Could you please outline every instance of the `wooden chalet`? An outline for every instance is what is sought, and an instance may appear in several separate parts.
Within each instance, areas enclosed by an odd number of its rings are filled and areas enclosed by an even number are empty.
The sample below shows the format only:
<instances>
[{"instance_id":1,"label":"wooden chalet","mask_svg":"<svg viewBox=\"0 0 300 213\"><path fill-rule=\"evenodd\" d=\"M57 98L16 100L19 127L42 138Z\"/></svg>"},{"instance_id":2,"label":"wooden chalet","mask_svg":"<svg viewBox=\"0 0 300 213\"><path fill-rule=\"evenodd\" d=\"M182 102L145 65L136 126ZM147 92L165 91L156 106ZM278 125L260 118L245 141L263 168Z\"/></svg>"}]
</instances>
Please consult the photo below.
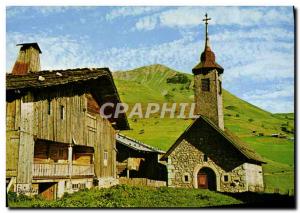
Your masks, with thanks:
<instances>
[{"instance_id":1,"label":"wooden chalet","mask_svg":"<svg viewBox=\"0 0 300 213\"><path fill-rule=\"evenodd\" d=\"M20 53L11 74L6 74L6 168L7 190L15 191L19 194L40 194L48 199L54 199L62 196L64 192L72 192L82 188L97 186L107 186L116 183L116 130L122 130L129 129L126 115L122 114L117 118L107 119L100 115L99 110L102 104L109 102L119 103L120 99L111 74L108 68L87 69L89 68L62 70L40 71L39 56L41 51L37 43L21 44ZM115 108L107 108L107 113L114 113Z\"/></svg>"}]
</instances>

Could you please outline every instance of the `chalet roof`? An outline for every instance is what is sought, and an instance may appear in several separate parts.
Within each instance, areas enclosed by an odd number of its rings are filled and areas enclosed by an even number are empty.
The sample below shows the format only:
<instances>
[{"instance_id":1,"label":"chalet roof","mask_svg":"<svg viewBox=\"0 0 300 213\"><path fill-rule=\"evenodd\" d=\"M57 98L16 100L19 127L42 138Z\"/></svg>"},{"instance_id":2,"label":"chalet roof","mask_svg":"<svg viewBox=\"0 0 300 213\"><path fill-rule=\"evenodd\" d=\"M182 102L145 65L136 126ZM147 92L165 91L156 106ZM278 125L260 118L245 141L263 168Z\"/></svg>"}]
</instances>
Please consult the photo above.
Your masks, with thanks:
<instances>
[{"instance_id":1,"label":"chalet roof","mask_svg":"<svg viewBox=\"0 0 300 213\"><path fill-rule=\"evenodd\" d=\"M206 122L209 125L221 135L227 141L237 149L240 153L244 155L247 159L262 163L266 163L265 162L260 155L259 155L250 147L244 142L239 139L239 138L229 131L227 130L223 131L216 125L206 117L202 115L200 115L194 122L190 124L190 125L183 133L175 142L166 153L162 158L162 160L167 158L173 151L182 141L183 137L188 133L191 128L199 122L202 121Z\"/></svg>"},{"instance_id":2,"label":"chalet roof","mask_svg":"<svg viewBox=\"0 0 300 213\"><path fill-rule=\"evenodd\" d=\"M162 154L166 153L165 152L161 150L155 148L145 144L139 141L124 135L123 135L119 133L116 136L116 140L117 142L135 150L139 151L150 152Z\"/></svg>"},{"instance_id":3,"label":"chalet roof","mask_svg":"<svg viewBox=\"0 0 300 213\"><path fill-rule=\"evenodd\" d=\"M26 92L32 90L37 90L54 87L65 85L74 85L81 86L85 88L91 87L92 92L97 98L100 102L109 101L113 103L120 103L121 101L117 90L113 80L112 74L108 68L96 68L92 69L86 68L76 68L78 69L58 70L41 71L35 72L31 72L25 75L20 75L6 74L6 87L7 95L18 93ZM116 121L118 129L129 129L129 126L125 112L118 117Z\"/></svg>"},{"instance_id":4,"label":"chalet roof","mask_svg":"<svg viewBox=\"0 0 300 213\"><path fill-rule=\"evenodd\" d=\"M11 90L20 89L18 90L33 88L37 88L50 87L59 85L68 84L75 82L79 82L95 79L105 76L112 79L111 74L108 68L99 68L95 69L83 68L78 69L58 70L49 70L45 71L31 72L26 75L19 76L21 75L6 74L6 90Z\"/></svg>"}]
</instances>

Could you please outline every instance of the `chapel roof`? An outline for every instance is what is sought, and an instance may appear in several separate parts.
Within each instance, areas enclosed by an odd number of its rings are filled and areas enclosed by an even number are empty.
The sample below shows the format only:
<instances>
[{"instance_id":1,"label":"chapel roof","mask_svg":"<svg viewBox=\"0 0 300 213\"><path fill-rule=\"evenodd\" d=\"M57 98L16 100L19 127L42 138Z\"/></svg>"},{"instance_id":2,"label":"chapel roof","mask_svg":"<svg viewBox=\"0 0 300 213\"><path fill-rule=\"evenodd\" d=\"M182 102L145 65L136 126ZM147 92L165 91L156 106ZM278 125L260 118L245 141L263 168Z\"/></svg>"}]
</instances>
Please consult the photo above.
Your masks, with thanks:
<instances>
[{"instance_id":1,"label":"chapel roof","mask_svg":"<svg viewBox=\"0 0 300 213\"><path fill-rule=\"evenodd\" d=\"M206 28L205 35L205 45L204 50L201 55L200 57L200 61L192 70L193 74L198 75L196 74L204 73L204 74L210 71L216 69L220 75L221 74L222 74L224 70L216 61L214 52L212 51L209 43L208 30L208 21L212 19L210 17L209 19L206 13L205 17L206 18L202 20L205 21Z\"/></svg>"},{"instance_id":2,"label":"chapel roof","mask_svg":"<svg viewBox=\"0 0 300 213\"><path fill-rule=\"evenodd\" d=\"M250 147L244 142L239 139L238 137L228 130L227 129L224 131L222 130L209 119L206 117L202 115L200 115L196 120L191 123L188 127L169 149L166 153L166 154L162 156L161 160L166 160L168 157L183 140L183 139L189 132L193 126L197 125L202 121L206 123L210 126L219 134L230 144L243 155L249 160L254 161L261 163L265 163L261 156L257 153Z\"/></svg>"}]
</instances>

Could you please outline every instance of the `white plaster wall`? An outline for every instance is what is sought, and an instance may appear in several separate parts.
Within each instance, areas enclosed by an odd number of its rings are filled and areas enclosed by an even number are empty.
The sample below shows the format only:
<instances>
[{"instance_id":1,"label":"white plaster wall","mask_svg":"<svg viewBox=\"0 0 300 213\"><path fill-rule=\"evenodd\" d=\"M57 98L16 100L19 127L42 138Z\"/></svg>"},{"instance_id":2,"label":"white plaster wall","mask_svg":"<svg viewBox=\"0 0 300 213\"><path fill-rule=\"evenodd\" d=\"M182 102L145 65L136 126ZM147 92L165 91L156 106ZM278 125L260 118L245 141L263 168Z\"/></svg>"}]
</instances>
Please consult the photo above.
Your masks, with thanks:
<instances>
[{"instance_id":1,"label":"white plaster wall","mask_svg":"<svg viewBox=\"0 0 300 213\"><path fill-rule=\"evenodd\" d=\"M65 192L65 181L63 180L64 181L59 181L57 185L57 198L61 198Z\"/></svg>"},{"instance_id":2,"label":"white plaster wall","mask_svg":"<svg viewBox=\"0 0 300 213\"><path fill-rule=\"evenodd\" d=\"M262 166L254 164L246 163L245 162L244 166L246 174L246 178L247 188L251 191L263 190L264 184L263 179L263 175Z\"/></svg>"}]
</instances>

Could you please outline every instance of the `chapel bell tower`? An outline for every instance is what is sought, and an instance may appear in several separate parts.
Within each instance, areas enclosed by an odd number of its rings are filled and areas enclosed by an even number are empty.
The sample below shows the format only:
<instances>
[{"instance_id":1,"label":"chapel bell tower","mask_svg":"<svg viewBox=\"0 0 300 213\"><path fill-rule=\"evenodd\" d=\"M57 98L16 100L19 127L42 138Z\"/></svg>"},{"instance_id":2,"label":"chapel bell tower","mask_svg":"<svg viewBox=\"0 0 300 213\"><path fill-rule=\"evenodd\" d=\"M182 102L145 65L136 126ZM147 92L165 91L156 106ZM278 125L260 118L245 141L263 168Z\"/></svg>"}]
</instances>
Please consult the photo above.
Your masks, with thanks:
<instances>
[{"instance_id":1,"label":"chapel bell tower","mask_svg":"<svg viewBox=\"0 0 300 213\"><path fill-rule=\"evenodd\" d=\"M208 33L208 21L211 20L206 14L203 20L205 23L205 46L200 58L200 63L195 66L192 70L194 77L194 94L196 106L195 110L195 114L202 115L207 117L221 129L224 130L223 102L222 97L222 74L224 70L221 66L216 63L215 59L215 55L211 49L209 42Z\"/></svg>"}]
</instances>

